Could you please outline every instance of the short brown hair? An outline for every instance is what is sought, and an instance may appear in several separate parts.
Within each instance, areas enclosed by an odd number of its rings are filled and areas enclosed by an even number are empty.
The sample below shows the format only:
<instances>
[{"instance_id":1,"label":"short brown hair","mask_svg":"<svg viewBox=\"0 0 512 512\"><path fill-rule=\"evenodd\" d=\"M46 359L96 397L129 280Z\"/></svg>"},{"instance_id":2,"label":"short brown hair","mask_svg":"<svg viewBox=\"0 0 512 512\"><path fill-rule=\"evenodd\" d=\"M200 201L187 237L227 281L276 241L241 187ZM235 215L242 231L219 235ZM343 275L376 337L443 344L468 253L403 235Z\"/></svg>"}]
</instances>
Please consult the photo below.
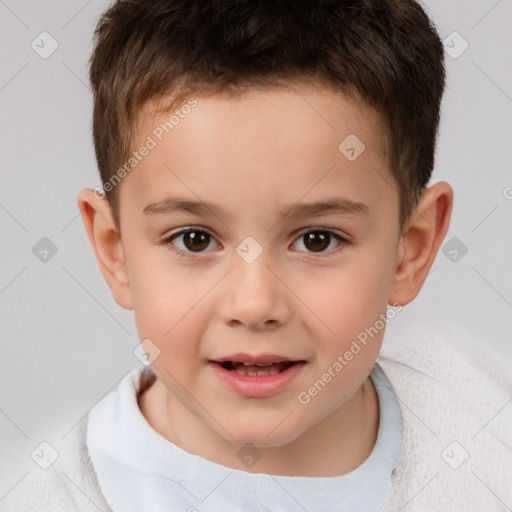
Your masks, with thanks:
<instances>
[{"instance_id":1,"label":"short brown hair","mask_svg":"<svg viewBox=\"0 0 512 512\"><path fill-rule=\"evenodd\" d=\"M273 88L285 86L287 82L311 80L326 85L371 107L380 115L389 168L396 181L400 197L400 227L403 228L428 182L433 168L441 100L445 84L444 49L435 27L421 6L412 0L116 0L100 17L94 35L94 47L90 60L90 76L94 97L93 121L92 125L95 152L102 183L107 183L129 157L135 137L138 116L149 100L157 102L172 97L171 108L188 96L195 94L241 93L252 88ZM119 233L119 186L106 192Z\"/></svg>"}]
</instances>

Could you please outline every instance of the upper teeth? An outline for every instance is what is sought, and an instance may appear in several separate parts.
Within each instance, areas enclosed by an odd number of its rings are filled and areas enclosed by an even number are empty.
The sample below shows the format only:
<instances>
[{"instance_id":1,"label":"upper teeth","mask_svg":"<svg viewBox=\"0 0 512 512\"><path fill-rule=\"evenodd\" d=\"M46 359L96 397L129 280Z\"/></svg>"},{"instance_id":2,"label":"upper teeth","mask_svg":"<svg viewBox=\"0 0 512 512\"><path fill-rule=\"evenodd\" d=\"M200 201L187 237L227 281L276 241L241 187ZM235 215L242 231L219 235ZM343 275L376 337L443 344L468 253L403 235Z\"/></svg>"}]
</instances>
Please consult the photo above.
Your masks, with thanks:
<instances>
[{"instance_id":1,"label":"upper teeth","mask_svg":"<svg viewBox=\"0 0 512 512\"><path fill-rule=\"evenodd\" d=\"M253 363L248 363L242 362L243 365L248 366L253 366L266 367L271 366L275 363L257 363L251 364Z\"/></svg>"}]
</instances>

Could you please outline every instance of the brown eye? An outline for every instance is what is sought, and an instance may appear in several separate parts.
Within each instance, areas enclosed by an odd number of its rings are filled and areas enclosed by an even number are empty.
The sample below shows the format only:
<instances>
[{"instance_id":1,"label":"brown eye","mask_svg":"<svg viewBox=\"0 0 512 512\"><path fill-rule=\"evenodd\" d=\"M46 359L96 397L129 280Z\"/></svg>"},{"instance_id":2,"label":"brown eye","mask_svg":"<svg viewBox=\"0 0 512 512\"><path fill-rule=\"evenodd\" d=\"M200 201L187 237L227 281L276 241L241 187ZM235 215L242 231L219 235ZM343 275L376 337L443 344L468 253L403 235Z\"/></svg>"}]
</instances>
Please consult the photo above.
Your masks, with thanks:
<instances>
[{"instance_id":1,"label":"brown eye","mask_svg":"<svg viewBox=\"0 0 512 512\"><path fill-rule=\"evenodd\" d=\"M330 238L330 234L326 232L318 231L315 231L304 234L304 243L307 248L315 252L320 252L325 250L329 246Z\"/></svg>"},{"instance_id":2,"label":"brown eye","mask_svg":"<svg viewBox=\"0 0 512 512\"><path fill-rule=\"evenodd\" d=\"M172 235L163 241L165 243L176 247L176 250L187 253L194 253L203 252L210 245L213 240L210 234L205 231L197 229L189 229L187 230L183 230ZM176 239L182 238L181 243L175 243Z\"/></svg>"},{"instance_id":3,"label":"brown eye","mask_svg":"<svg viewBox=\"0 0 512 512\"><path fill-rule=\"evenodd\" d=\"M184 234L183 241L186 248L192 251L201 251L205 249L209 244L210 236L208 233L197 231L189 231Z\"/></svg>"},{"instance_id":4,"label":"brown eye","mask_svg":"<svg viewBox=\"0 0 512 512\"><path fill-rule=\"evenodd\" d=\"M320 229L314 229L302 234L295 243L301 242L304 247L306 252L315 253L332 252L327 250L328 248L336 250L338 245L349 242L339 235L328 230ZM333 241L337 241L338 244L331 247Z\"/></svg>"}]
</instances>

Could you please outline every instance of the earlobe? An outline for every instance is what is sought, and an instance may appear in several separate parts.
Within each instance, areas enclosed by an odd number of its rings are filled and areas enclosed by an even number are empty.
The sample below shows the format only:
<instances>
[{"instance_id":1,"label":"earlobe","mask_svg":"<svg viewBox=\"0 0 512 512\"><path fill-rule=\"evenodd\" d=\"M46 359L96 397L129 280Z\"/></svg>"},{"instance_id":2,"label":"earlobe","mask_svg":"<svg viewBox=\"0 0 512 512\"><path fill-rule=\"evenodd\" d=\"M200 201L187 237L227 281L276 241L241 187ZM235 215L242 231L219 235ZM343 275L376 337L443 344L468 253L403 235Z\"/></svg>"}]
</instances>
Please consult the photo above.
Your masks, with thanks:
<instances>
[{"instance_id":1,"label":"earlobe","mask_svg":"<svg viewBox=\"0 0 512 512\"><path fill-rule=\"evenodd\" d=\"M133 309L130 285L123 246L119 235L116 229L115 223L108 200L104 197L100 198L93 189L85 189L80 192L77 202L87 234L89 240L92 247L101 272L111 291L114 298L119 305L126 309Z\"/></svg>"},{"instance_id":2,"label":"earlobe","mask_svg":"<svg viewBox=\"0 0 512 512\"><path fill-rule=\"evenodd\" d=\"M424 191L416 209L412 214L401 240L397 254L397 263L392 286L388 301L388 305L397 304L406 305L416 297L421 289L449 227L453 201L453 190L447 182L439 182Z\"/></svg>"}]
</instances>

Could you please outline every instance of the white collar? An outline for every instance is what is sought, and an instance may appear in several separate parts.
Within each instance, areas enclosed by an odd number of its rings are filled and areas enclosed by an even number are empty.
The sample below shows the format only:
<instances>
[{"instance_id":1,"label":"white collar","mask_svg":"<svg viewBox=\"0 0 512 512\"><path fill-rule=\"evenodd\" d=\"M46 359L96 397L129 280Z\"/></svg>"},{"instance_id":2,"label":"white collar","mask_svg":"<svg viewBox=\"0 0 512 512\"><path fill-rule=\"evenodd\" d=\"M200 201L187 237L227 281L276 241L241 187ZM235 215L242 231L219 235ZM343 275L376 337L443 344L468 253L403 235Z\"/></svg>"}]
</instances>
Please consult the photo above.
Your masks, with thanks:
<instances>
[{"instance_id":1,"label":"white collar","mask_svg":"<svg viewBox=\"0 0 512 512\"><path fill-rule=\"evenodd\" d=\"M391 492L391 473L401 463L403 427L400 407L392 386L377 362L370 374L379 398L380 419L377 441L372 452L363 464L350 473L334 477L299 477L279 476L235 470L184 451L153 430L141 412L137 402L137 391L155 376L149 367L141 366L124 377L116 390L102 399L89 413L87 432L87 446L103 494L114 512L145 511L157 512L182 511L250 511L307 510L372 511L378 509Z\"/></svg>"}]
</instances>

